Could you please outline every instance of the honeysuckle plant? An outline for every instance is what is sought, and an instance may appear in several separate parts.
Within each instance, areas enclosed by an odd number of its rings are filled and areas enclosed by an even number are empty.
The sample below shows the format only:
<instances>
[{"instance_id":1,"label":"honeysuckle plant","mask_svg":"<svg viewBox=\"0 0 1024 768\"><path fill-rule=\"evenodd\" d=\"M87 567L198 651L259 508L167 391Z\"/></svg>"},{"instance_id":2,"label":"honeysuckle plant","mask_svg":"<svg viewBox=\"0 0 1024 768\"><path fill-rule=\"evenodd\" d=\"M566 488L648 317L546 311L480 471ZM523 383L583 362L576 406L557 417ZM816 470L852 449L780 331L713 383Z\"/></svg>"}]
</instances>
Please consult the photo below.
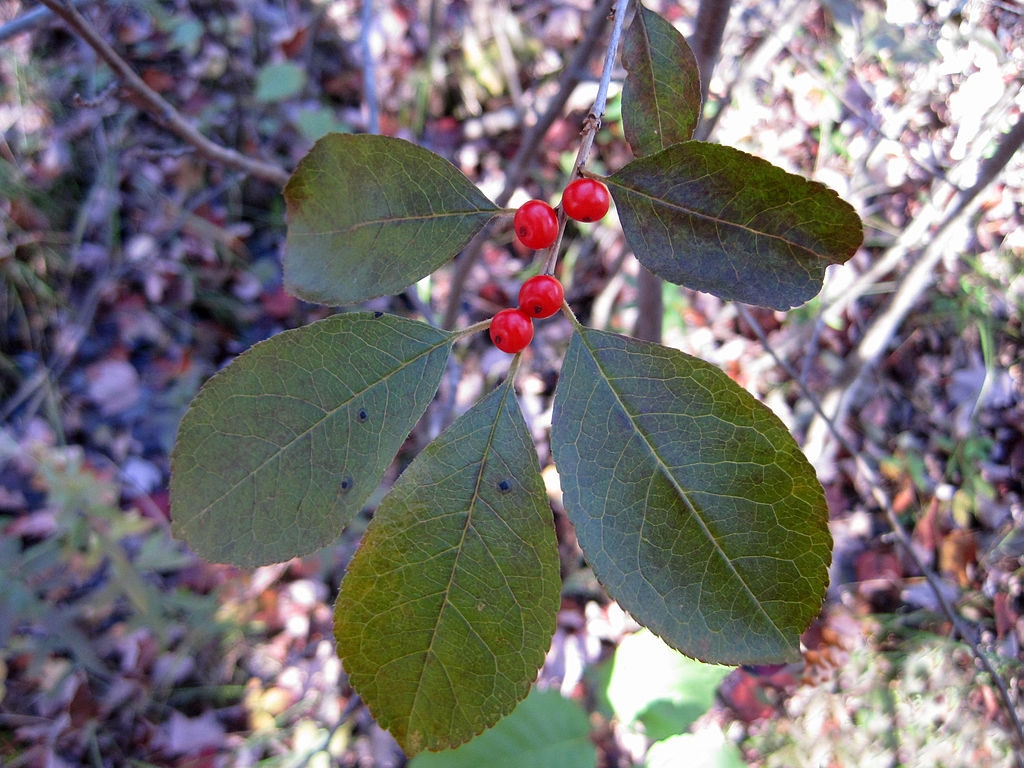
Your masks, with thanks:
<instances>
[{"instance_id":1,"label":"honeysuckle plant","mask_svg":"<svg viewBox=\"0 0 1024 768\"><path fill-rule=\"evenodd\" d=\"M675 349L583 326L562 302L572 329L554 398L550 443L567 511L587 560L610 596L671 646L696 659L723 664L776 663L799 658L799 636L820 609L832 554L826 503L814 471L779 418L718 368ZM495 723L524 698L551 644L560 592L556 536L533 442L516 399L517 354L506 377L414 458L379 504L342 582L335 609L336 646L353 687L407 753L455 747ZM205 383L182 420L172 458L171 509L174 532L208 560L252 567L282 561L331 544L364 506L438 389L454 345L489 326L489 321L450 331L390 313L343 312L256 344ZM849 260L862 241L862 226L853 209L829 189L737 149L691 140L702 107L698 68L684 38L665 20L641 4L623 38L622 128L636 159L604 177L588 171L583 157L572 173L610 191L628 244L642 264L666 281L779 311L804 303L820 290L826 266ZM496 205L446 159L412 143L384 136L329 134L300 161L284 190L287 207L285 282L293 296L331 306L348 306L401 291L441 267L493 220L516 213ZM544 257L543 272L553 274L562 230ZM604 104L587 121L599 123Z\"/></svg>"}]
</instances>

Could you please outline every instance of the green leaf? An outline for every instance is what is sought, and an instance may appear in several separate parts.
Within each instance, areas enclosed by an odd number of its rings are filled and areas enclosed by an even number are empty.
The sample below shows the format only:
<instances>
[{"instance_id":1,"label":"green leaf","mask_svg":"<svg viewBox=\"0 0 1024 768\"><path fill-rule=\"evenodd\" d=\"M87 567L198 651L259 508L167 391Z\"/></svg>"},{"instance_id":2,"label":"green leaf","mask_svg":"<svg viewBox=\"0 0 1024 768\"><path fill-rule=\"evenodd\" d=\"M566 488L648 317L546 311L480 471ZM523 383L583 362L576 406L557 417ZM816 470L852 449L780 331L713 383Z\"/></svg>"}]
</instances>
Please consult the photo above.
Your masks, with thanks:
<instances>
[{"instance_id":1,"label":"green leaf","mask_svg":"<svg viewBox=\"0 0 1024 768\"><path fill-rule=\"evenodd\" d=\"M809 300L820 290L827 265L845 262L855 253L863 238L862 226L853 208L826 186L786 172L764 160L729 147L693 141L674 145L653 155L635 160L604 180L612 193L626 238L638 259L652 272L669 281L722 297L778 309L787 309Z\"/></svg>"},{"instance_id":2,"label":"green leaf","mask_svg":"<svg viewBox=\"0 0 1024 768\"><path fill-rule=\"evenodd\" d=\"M332 305L350 304L398 292L437 269L456 254L500 211L471 181L443 157L401 139L366 135L330 134L320 139L301 161L284 189L288 226L284 267L288 290L303 300Z\"/></svg>"},{"instance_id":3,"label":"green leaf","mask_svg":"<svg viewBox=\"0 0 1024 768\"><path fill-rule=\"evenodd\" d=\"M607 696L620 722L627 725L640 721L647 738L656 741L683 732L713 704L719 684L733 668L706 664L686 657L668 646L652 633L643 630L623 639L615 653L612 671L607 689Z\"/></svg>"},{"instance_id":4,"label":"green leaf","mask_svg":"<svg viewBox=\"0 0 1024 768\"><path fill-rule=\"evenodd\" d=\"M516 708L513 712L479 737L453 751L421 754L410 761L409 768L542 768L596 768L596 748L589 738L589 727L586 714L576 702L564 698L555 690L542 691L535 688Z\"/></svg>"},{"instance_id":5,"label":"green leaf","mask_svg":"<svg viewBox=\"0 0 1024 768\"><path fill-rule=\"evenodd\" d=\"M684 37L665 19L639 4L634 20L624 36L622 59L628 74L623 85L622 114L624 133L635 155L639 157L655 153L673 144L689 140L692 136L701 114L701 84L697 62Z\"/></svg>"},{"instance_id":6,"label":"green leaf","mask_svg":"<svg viewBox=\"0 0 1024 768\"><path fill-rule=\"evenodd\" d=\"M678 735L652 745L647 754L644 768L677 768L684 765L688 768L747 768L747 764L736 744L728 740L718 728L711 727L694 734L686 734Z\"/></svg>"},{"instance_id":7,"label":"green leaf","mask_svg":"<svg viewBox=\"0 0 1024 768\"><path fill-rule=\"evenodd\" d=\"M273 102L282 101L298 95L302 90L306 81L306 72L301 66L292 62L283 62L266 65L260 69L257 78L255 97L258 102Z\"/></svg>"},{"instance_id":8,"label":"green leaf","mask_svg":"<svg viewBox=\"0 0 1024 768\"><path fill-rule=\"evenodd\" d=\"M318 107L299 111L296 118L297 126L304 136L313 142L332 132L346 132L350 130L349 126L335 116L334 110L328 107Z\"/></svg>"},{"instance_id":9,"label":"green leaf","mask_svg":"<svg viewBox=\"0 0 1024 768\"><path fill-rule=\"evenodd\" d=\"M175 18L168 47L172 50L181 50L187 57L195 57L199 52L201 40L206 29L203 23L196 19L181 19Z\"/></svg>"},{"instance_id":10,"label":"green leaf","mask_svg":"<svg viewBox=\"0 0 1024 768\"><path fill-rule=\"evenodd\" d=\"M824 494L809 463L778 417L715 367L680 352L654 344L586 328L576 328L565 358L555 396L551 443L567 510L587 559L610 595L638 620L684 654L705 661L728 664L782 662L798 658L798 637L819 609L827 581L831 545Z\"/></svg>"},{"instance_id":11,"label":"green leaf","mask_svg":"<svg viewBox=\"0 0 1024 768\"><path fill-rule=\"evenodd\" d=\"M171 529L206 560L245 566L266 564L309 553L335 540L345 525L358 513L437 390L454 337L420 322L377 313L339 314L299 329L283 332L248 349L204 385L182 420L171 459Z\"/></svg>"},{"instance_id":12,"label":"green leaf","mask_svg":"<svg viewBox=\"0 0 1024 768\"><path fill-rule=\"evenodd\" d=\"M420 454L403 473L373 518L342 582L335 613L336 648L353 685L383 727L388 728L407 754L449 748L468 740L513 710L537 675L554 632L560 589L557 547L550 510L532 442L509 380L480 401Z\"/></svg>"}]
</instances>

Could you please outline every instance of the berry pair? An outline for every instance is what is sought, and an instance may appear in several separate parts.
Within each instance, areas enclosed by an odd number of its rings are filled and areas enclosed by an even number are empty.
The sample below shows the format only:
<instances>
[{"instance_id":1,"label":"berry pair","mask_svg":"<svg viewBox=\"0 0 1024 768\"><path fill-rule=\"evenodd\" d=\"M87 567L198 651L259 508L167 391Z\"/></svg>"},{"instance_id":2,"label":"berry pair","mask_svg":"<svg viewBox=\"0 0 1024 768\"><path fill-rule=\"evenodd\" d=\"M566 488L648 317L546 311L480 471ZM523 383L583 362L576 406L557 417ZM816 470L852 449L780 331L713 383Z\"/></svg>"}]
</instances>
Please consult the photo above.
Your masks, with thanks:
<instances>
[{"instance_id":1,"label":"berry pair","mask_svg":"<svg viewBox=\"0 0 1024 768\"><path fill-rule=\"evenodd\" d=\"M554 209L544 201L532 199L519 208L514 217L514 229L517 237L527 248L538 249L547 248L555 242L558 232L558 220ZM583 222L599 221L609 210L610 199L607 188L597 180L582 178L574 181L567 186L562 197L562 207L570 218Z\"/></svg>"},{"instance_id":2,"label":"berry pair","mask_svg":"<svg viewBox=\"0 0 1024 768\"><path fill-rule=\"evenodd\" d=\"M550 317L555 314L562 305L564 293L561 283L551 275L538 275L527 280L522 286L519 293L519 308L502 310L495 315L490 326L490 335L495 346L508 353L517 353L526 347L533 338L533 318L541 319Z\"/></svg>"}]
</instances>

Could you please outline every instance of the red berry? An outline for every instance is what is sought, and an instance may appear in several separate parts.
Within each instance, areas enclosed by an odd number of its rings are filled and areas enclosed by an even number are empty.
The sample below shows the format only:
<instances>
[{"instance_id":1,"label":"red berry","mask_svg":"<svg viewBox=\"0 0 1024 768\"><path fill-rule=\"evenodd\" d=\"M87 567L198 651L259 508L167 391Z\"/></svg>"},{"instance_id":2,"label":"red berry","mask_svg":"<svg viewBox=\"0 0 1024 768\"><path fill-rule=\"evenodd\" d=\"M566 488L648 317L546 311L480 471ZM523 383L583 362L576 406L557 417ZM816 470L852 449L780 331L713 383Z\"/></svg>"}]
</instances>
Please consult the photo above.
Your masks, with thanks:
<instances>
[{"instance_id":1,"label":"red berry","mask_svg":"<svg viewBox=\"0 0 1024 768\"><path fill-rule=\"evenodd\" d=\"M533 326L531 318L525 313L518 309L506 309L500 311L494 316L489 330L492 341L500 350L510 353L517 353L526 347L533 338Z\"/></svg>"},{"instance_id":2,"label":"red berry","mask_svg":"<svg viewBox=\"0 0 1024 768\"><path fill-rule=\"evenodd\" d=\"M528 279L522 286L519 293L519 308L532 317L540 319L551 317L559 310L562 304L564 295L563 285L552 275L538 275Z\"/></svg>"},{"instance_id":3,"label":"red berry","mask_svg":"<svg viewBox=\"0 0 1024 768\"><path fill-rule=\"evenodd\" d=\"M568 216L575 220L583 222L592 222L603 218L609 210L610 198L607 188L601 183L595 180L587 178L582 178L574 181L568 185L563 194L562 201L562 206Z\"/></svg>"},{"instance_id":4,"label":"red berry","mask_svg":"<svg viewBox=\"0 0 1024 768\"><path fill-rule=\"evenodd\" d=\"M558 230L558 221L557 216L553 208L545 202L538 200L530 200L517 210L514 217L514 228L517 238L527 247L533 249L540 249L549 247L556 241Z\"/></svg>"}]
</instances>

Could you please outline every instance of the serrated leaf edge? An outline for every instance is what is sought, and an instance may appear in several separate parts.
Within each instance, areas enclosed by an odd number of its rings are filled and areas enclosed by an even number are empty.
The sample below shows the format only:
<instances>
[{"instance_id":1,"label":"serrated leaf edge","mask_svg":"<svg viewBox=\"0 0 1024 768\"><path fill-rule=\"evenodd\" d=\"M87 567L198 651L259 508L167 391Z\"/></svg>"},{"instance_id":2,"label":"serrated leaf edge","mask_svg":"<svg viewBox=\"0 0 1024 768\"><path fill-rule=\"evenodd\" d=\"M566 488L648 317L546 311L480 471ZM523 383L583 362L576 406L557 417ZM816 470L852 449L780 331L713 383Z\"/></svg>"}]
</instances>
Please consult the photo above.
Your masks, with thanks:
<instances>
[{"instance_id":1,"label":"serrated leaf edge","mask_svg":"<svg viewBox=\"0 0 1024 768\"><path fill-rule=\"evenodd\" d=\"M393 733L392 734L407 757L411 757L422 752L430 752L435 753L451 750L474 739L497 724L511 713L507 713L490 724L484 725L459 741L452 741L443 745L419 747L408 743L405 739L401 740ZM498 411L499 416L494 420L488 440L488 447L492 442L502 410L505 406L508 390L512 387L516 370L521 356L517 354L504 382L500 386L505 389ZM517 705L523 701L539 677L544 660L547 654L546 650L539 654L536 662L537 674L521 688L517 700ZM397 718L385 717L380 714L375 704L363 698L363 702L379 725L390 732L390 726ZM474 504L482 480L487 459L485 458L480 464L474 496ZM458 559L461 554L461 547L452 568L452 572L446 592L450 591ZM557 623L557 615L551 614L551 633L553 636ZM470 514L463 529L463 541L469 526ZM420 696L421 686L417 684L416 698ZM431 648L436 635L436 625L431 640ZM421 680L426 668L425 663L421 671ZM335 603L335 608L340 598L340 591ZM447 601L447 596L442 605L442 610ZM358 687L353 681L353 687L358 691ZM415 707L415 698L414 705L410 709L411 713ZM343 667L345 661L340 656ZM523 661L530 662L525 657ZM515 407L520 408L516 402Z\"/></svg>"},{"instance_id":2,"label":"serrated leaf edge","mask_svg":"<svg viewBox=\"0 0 1024 768\"><path fill-rule=\"evenodd\" d=\"M686 490L682 488L639 425L635 421L632 414L625 406L593 349L580 329L576 331L602 376L607 387L615 399L616 403L657 464L660 472L667 478L683 503L700 525L701 529L720 557L727 563L730 570L743 587L750 600L767 620L785 647L794 645L763 607L732 562L710 530L706 522L689 498Z\"/></svg>"},{"instance_id":3,"label":"serrated leaf edge","mask_svg":"<svg viewBox=\"0 0 1024 768\"><path fill-rule=\"evenodd\" d=\"M762 236L777 240L792 248L805 252L828 264L843 263L853 255L859 247L859 243L852 246L838 262L831 259L829 254L819 253L812 248L789 240L783 236L754 229L748 226L676 204L647 193L618 181L615 177L633 162L647 161L654 157L656 153L633 161L607 177L598 177L612 189L613 198L615 188L637 196L651 203L714 223L716 227L721 225L745 230L755 236ZM770 167L800 181L827 193L859 221L855 211L849 203L841 198L834 189L818 181L797 174L793 174L755 155L734 148L730 148L758 164ZM678 142L665 148L662 152L687 144L717 146L725 146L695 141ZM797 200L790 203L797 204L803 200ZM802 199L813 199L807 196Z\"/></svg>"}]
</instances>

